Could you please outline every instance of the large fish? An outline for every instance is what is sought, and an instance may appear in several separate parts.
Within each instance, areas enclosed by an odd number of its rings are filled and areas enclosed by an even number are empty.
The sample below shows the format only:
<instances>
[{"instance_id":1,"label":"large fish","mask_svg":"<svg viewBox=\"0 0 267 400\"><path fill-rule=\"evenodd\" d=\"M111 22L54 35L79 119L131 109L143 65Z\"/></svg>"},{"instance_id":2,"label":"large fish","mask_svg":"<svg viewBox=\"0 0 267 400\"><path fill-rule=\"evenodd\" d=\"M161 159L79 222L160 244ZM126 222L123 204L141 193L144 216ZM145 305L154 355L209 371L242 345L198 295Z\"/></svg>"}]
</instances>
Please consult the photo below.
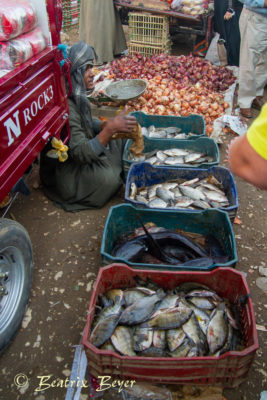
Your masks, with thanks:
<instances>
[{"instance_id":1,"label":"large fish","mask_svg":"<svg viewBox=\"0 0 267 400\"><path fill-rule=\"evenodd\" d=\"M94 346L99 347L101 346L110 338L114 331L118 323L120 316L120 314L112 314L99 321L93 330L90 336L90 341Z\"/></svg>"},{"instance_id":2,"label":"large fish","mask_svg":"<svg viewBox=\"0 0 267 400\"><path fill-rule=\"evenodd\" d=\"M153 332L150 328L146 327L142 327L142 325L138 325L135 329L133 336L134 343L134 347L135 351L139 352L147 349L151 347L153 339Z\"/></svg>"},{"instance_id":3,"label":"large fish","mask_svg":"<svg viewBox=\"0 0 267 400\"><path fill-rule=\"evenodd\" d=\"M171 329L178 328L184 324L190 317L191 316L193 311L191 309L184 307L180 306L182 307L178 307L167 309L163 309L155 312L151 317L147 323L148 326L151 327L159 329Z\"/></svg>"},{"instance_id":4,"label":"large fish","mask_svg":"<svg viewBox=\"0 0 267 400\"><path fill-rule=\"evenodd\" d=\"M117 326L114 332L111 337L111 342L116 350L121 354L123 355L130 356L136 356L136 354L134 350L134 344L132 335L131 330L127 327L121 326Z\"/></svg>"},{"instance_id":5,"label":"large fish","mask_svg":"<svg viewBox=\"0 0 267 400\"><path fill-rule=\"evenodd\" d=\"M228 336L228 327L227 318L225 306L222 302L211 314L210 320L207 331L207 338L209 347L211 354L215 353L224 346Z\"/></svg>"},{"instance_id":6,"label":"large fish","mask_svg":"<svg viewBox=\"0 0 267 400\"><path fill-rule=\"evenodd\" d=\"M130 306L125 309L122 313L119 321L121 325L135 325L141 323L149 318L153 312L155 306L165 295L163 290L159 290L154 294L145 297L137 301Z\"/></svg>"}]
</instances>

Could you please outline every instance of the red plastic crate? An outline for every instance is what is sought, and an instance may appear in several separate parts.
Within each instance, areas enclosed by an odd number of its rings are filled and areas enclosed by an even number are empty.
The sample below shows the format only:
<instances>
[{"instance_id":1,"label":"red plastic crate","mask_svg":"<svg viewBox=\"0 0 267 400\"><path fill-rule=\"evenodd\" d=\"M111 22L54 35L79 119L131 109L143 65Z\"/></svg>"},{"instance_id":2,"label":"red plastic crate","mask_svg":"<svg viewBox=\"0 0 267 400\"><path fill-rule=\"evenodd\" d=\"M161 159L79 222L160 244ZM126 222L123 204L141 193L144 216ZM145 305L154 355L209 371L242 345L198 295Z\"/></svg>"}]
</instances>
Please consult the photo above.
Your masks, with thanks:
<instances>
[{"instance_id":1,"label":"red plastic crate","mask_svg":"<svg viewBox=\"0 0 267 400\"><path fill-rule=\"evenodd\" d=\"M230 268L220 268L207 272L179 272L148 270L135 270L123 264L112 264L106 267L100 268L94 288L90 303L87 321L83 337L83 342L87 356L90 373L95 377L106 375L123 379L133 379L137 381L145 380L157 383L178 384L221 385L225 387L236 387L246 379L258 346L258 341L252 301L249 296L246 304L240 311L242 323L242 332L246 346L243 351L230 351L218 357L210 357L174 358L170 357L166 358L136 357L122 356L111 351L104 351L97 348L90 343L89 339L97 301L98 295L103 293L112 288L122 288L135 286L134 276L138 275L145 280L148 276L154 282L166 289L171 289L184 282L194 281L208 286L217 292L219 296L226 298L232 303L237 303L240 297L249 295L249 289L243 274Z\"/></svg>"}]
</instances>

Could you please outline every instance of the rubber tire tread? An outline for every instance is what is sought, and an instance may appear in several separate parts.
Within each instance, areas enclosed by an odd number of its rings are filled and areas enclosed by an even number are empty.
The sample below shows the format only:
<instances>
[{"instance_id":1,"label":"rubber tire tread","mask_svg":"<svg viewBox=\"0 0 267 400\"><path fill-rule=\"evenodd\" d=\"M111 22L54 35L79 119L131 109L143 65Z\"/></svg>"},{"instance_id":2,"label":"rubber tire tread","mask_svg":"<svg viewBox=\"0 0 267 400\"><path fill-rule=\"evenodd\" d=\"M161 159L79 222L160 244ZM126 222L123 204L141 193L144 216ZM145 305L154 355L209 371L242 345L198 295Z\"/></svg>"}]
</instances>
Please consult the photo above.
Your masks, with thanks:
<instances>
[{"instance_id":1,"label":"rubber tire tread","mask_svg":"<svg viewBox=\"0 0 267 400\"><path fill-rule=\"evenodd\" d=\"M30 238L24 227L19 222L4 218L0 218L0 255L3 248L11 245L19 249L24 261L24 266L25 278L24 282L19 306L13 316L9 323L2 333L0 333L0 353L6 348L13 338L20 326L25 313L29 298L32 284L33 262L32 247Z\"/></svg>"}]
</instances>

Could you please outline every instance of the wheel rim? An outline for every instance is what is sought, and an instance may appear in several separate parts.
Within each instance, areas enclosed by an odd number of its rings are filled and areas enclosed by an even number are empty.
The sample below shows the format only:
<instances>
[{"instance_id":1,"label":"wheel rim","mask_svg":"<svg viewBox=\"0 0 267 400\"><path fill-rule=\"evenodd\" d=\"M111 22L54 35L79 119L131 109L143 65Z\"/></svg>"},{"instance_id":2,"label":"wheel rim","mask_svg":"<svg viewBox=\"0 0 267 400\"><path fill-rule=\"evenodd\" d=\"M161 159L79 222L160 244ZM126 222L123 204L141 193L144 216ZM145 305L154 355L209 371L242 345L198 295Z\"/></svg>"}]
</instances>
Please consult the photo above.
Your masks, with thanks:
<instances>
[{"instance_id":1,"label":"wheel rim","mask_svg":"<svg viewBox=\"0 0 267 400\"><path fill-rule=\"evenodd\" d=\"M22 295L23 285L25 277L24 268L24 263L22 255L18 249L12 246L9 246L4 249L0 250L0 273L7 274L7 278L2 278L2 284L7 291L7 295L0 296L0 334L9 323L10 320L12 319L18 308L20 303L20 299Z\"/></svg>"}]
</instances>

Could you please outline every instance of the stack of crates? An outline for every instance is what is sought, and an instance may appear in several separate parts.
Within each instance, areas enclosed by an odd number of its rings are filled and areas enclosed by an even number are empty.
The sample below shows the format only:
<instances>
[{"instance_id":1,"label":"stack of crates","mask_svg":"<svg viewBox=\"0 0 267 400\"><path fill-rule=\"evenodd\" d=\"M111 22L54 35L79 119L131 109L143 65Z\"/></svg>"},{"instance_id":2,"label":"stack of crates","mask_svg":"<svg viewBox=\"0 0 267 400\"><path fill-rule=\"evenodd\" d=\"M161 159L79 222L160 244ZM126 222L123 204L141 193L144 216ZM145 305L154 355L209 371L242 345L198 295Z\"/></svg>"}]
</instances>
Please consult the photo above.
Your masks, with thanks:
<instances>
[{"instance_id":1,"label":"stack of crates","mask_svg":"<svg viewBox=\"0 0 267 400\"><path fill-rule=\"evenodd\" d=\"M171 43L169 35L169 20L167 16L161 16L142 13L129 13L129 33L128 50L130 55L135 53L139 53L144 56L148 57L154 54L169 53L171 47Z\"/></svg>"},{"instance_id":2,"label":"stack of crates","mask_svg":"<svg viewBox=\"0 0 267 400\"><path fill-rule=\"evenodd\" d=\"M63 0L62 4L63 16L63 30L66 31L73 27L74 26L79 24L80 6L80 0Z\"/></svg>"}]
</instances>

